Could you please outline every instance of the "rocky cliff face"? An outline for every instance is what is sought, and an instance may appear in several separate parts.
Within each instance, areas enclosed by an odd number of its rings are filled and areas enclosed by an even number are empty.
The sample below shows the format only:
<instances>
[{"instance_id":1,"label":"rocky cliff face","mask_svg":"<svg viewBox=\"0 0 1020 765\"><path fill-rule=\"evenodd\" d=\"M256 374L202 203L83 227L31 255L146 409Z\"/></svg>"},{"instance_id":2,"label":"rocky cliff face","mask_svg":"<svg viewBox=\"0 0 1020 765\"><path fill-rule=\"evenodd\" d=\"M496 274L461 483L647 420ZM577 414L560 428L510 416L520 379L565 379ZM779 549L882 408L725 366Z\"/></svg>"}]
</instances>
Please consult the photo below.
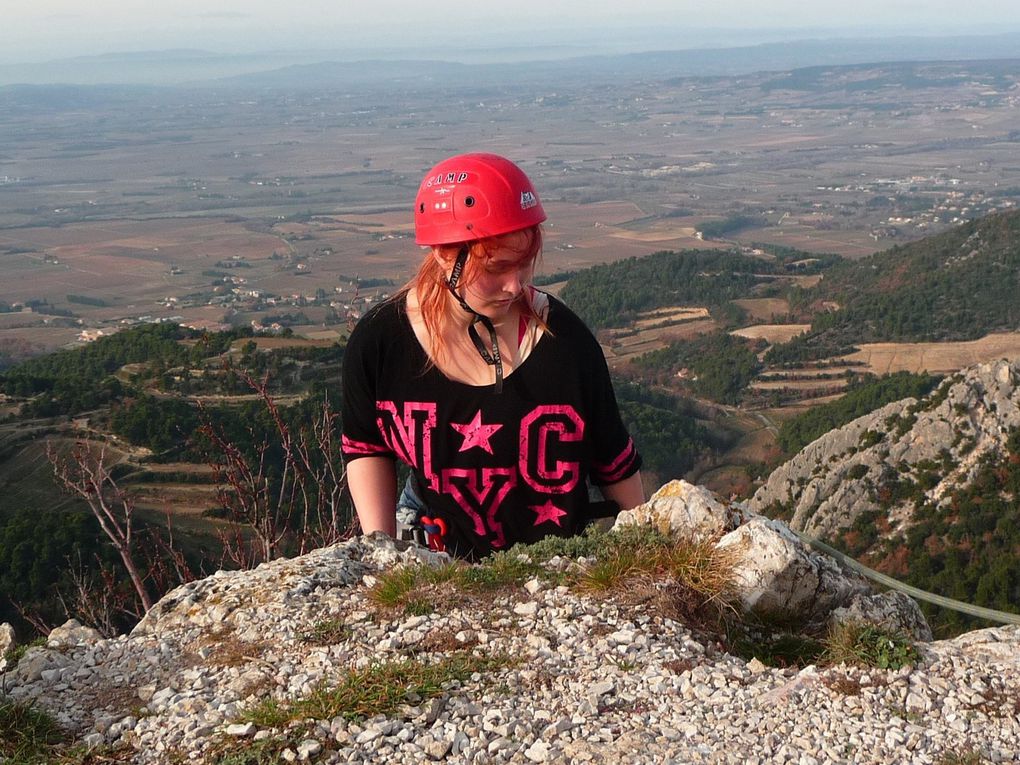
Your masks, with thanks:
<instances>
[{"instance_id":1,"label":"rocky cliff face","mask_svg":"<svg viewBox=\"0 0 1020 765\"><path fill-rule=\"evenodd\" d=\"M927 502L936 504L972 480L983 456L1003 453L1009 429L1020 426L1020 366L1007 360L971 367L944 381L938 389L922 400L909 399L892 403L819 438L772 473L748 504L753 511L772 513L782 507L784 517L791 517L790 527L823 539L835 539L866 512L886 513L893 531L904 531L914 517L916 500L884 497L883 488L892 476L900 483L912 482Z\"/></svg>"},{"instance_id":2,"label":"rocky cliff face","mask_svg":"<svg viewBox=\"0 0 1020 765\"><path fill-rule=\"evenodd\" d=\"M775 669L725 653L714 640L640 603L609 600L538 578L484 601L448 591L441 607L422 615L380 610L367 592L382 570L442 564L445 555L372 536L243 572L222 572L169 593L130 634L107 640L73 623L53 632L46 647L31 648L2 682L13 697L48 709L87 746L119 746L117 761L138 763L311 761L327 763L505 763L604 763L931 762L975 752L994 762L1013 762L1020 745L1020 628L984 630L949 641L921 644L921 663L894 672L850 667ZM880 613L866 584L802 545L783 525L726 505L702 488L675 481L619 523L648 523L692 536L709 536L717 547L733 550L738 604L749 612L822 624L846 609ZM314 704L290 723L243 719L244 712L267 700L282 706L318 699L319 690L368 676L375 666L435 666L459 656L490 662L429 690L405 694L389 715L361 716L326 712ZM927 629L913 602L885 602L883 613L917 632ZM544 565L559 572L588 563L556 557Z\"/></svg>"}]
</instances>

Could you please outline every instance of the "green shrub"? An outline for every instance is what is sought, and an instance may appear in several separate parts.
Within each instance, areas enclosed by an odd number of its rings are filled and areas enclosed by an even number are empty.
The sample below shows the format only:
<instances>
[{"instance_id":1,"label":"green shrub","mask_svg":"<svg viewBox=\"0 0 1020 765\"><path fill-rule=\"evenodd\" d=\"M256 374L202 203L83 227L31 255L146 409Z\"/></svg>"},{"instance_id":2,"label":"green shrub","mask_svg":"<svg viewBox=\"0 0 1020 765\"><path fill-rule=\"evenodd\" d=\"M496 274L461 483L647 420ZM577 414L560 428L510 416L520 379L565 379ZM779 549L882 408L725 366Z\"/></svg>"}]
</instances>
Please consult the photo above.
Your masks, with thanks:
<instances>
[{"instance_id":1,"label":"green shrub","mask_svg":"<svg viewBox=\"0 0 1020 765\"><path fill-rule=\"evenodd\" d=\"M825 659L834 664L844 663L881 669L898 669L915 664L919 659L919 654L911 641L903 634L886 630L871 624L856 622L846 622L832 628L825 641Z\"/></svg>"}]
</instances>

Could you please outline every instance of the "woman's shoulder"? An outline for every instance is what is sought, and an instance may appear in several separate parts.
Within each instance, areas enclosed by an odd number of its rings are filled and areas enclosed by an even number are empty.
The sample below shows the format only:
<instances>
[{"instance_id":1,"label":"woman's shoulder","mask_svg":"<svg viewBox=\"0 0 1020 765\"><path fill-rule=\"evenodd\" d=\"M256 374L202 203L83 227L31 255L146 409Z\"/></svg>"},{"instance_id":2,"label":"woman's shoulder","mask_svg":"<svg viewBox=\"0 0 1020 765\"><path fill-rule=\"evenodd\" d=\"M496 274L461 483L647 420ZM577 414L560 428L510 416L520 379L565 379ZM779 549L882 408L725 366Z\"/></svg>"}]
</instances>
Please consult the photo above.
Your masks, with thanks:
<instances>
[{"instance_id":1,"label":"woman's shoulder","mask_svg":"<svg viewBox=\"0 0 1020 765\"><path fill-rule=\"evenodd\" d=\"M573 354L581 354L581 358L591 358L604 359L604 353L600 344L592 331L579 316L575 313L562 301L552 295L548 295L549 308L547 322L554 344L558 347L568 346Z\"/></svg>"},{"instance_id":2,"label":"woman's shoulder","mask_svg":"<svg viewBox=\"0 0 1020 765\"><path fill-rule=\"evenodd\" d=\"M590 330L580 317L569 308L565 302L550 294L539 291L548 300L548 322L553 332L564 331L579 332L589 336L592 334Z\"/></svg>"},{"instance_id":3,"label":"woman's shoulder","mask_svg":"<svg viewBox=\"0 0 1020 765\"><path fill-rule=\"evenodd\" d=\"M358 321L351 332L348 342L348 346L381 341L392 341L403 329L406 325L406 304L403 294L398 294L372 307Z\"/></svg>"}]
</instances>

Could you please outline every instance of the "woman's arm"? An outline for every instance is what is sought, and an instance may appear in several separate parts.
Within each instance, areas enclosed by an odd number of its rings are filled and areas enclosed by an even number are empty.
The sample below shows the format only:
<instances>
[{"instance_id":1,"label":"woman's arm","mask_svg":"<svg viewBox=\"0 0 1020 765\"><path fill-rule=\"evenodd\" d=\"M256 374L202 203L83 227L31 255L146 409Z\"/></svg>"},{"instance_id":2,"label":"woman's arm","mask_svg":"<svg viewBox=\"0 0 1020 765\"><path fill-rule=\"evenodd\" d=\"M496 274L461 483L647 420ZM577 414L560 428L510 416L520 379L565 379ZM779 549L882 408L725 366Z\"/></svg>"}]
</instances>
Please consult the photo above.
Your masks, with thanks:
<instances>
[{"instance_id":1,"label":"woman's arm","mask_svg":"<svg viewBox=\"0 0 1020 765\"><path fill-rule=\"evenodd\" d=\"M392 537L396 537L396 471L393 459L386 457L365 457L350 461L347 466L347 479L363 533L367 535L379 529Z\"/></svg>"},{"instance_id":2,"label":"woman's arm","mask_svg":"<svg viewBox=\"0 0 1020 765\"><path fill-rule=\"evenodd\" d=\"M619 482L612 484L601 486L600 490L606 498L615 501L621 511L631 509L645 501L644 492L640 470Z\"/></svg>"}]
</instances>

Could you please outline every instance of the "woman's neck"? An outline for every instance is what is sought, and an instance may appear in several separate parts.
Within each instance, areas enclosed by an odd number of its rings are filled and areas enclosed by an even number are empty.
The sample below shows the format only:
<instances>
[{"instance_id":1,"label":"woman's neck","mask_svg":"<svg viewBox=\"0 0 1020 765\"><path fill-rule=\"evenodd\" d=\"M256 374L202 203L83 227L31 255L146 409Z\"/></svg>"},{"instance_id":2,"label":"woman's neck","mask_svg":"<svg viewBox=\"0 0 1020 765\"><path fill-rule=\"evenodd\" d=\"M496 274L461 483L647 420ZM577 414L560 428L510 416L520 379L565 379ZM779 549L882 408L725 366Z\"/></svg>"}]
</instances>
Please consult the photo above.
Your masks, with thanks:
<instances>
[{"instance_id":1,"label":"woman's neck","mask_svg":"<svg viewBox=\"0 0 1020 765\"><path fill-rule=\"evenodd\" d=\"M446 314L448 321L447 326L457 331L465 331L476 320L475 314L465 309L448 291L445 296L446 302ZM510 305L506 311L495 317L484 315L497 330L503 327L517 327L522 312L520 300L524 300L523 296ZM468 296L460 293L469 307L475 309Z\"/></svg>"}]
</instances>

